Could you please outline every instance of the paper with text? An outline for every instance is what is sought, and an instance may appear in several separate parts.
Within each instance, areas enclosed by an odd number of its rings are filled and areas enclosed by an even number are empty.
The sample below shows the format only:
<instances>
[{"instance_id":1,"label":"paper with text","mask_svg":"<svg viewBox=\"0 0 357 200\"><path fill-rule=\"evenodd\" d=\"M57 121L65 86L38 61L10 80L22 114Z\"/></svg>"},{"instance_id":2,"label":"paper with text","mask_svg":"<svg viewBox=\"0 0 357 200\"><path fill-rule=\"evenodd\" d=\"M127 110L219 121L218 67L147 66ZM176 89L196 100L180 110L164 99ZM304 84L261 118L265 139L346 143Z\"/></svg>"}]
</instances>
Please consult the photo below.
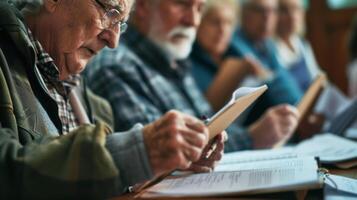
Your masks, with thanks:
<instances>
[{"instance_id":1,"label":"paper with text","mask_svg":"<svg viewBox=\"0 0 357 200\"><path fill-rule=\"evenodd\" d=\"M169 196L210 196L236 194L263 193L267 192L286 191L293 189L297 189L311 187L316 187L321 184L321 180L317 172L317 162L312 158L296 158L293 162L287 163L280 162L281 167L276 163L265 163L265 166L260 168L232 171L228 172L216 172L190 175L171 179L166 179L154 186L148 189L144 196L148 197Z\"/></svg>"},{"instance_id":2,"label":"paper with text","mask_svg":"<svg viewBox=\"0 0 357 200\"><path fill-rule=\"evenodd\" d=\"M357 143L353 141L331 134L325 133L326 134L317 135L312 138L301 143L293 147L285 147L277 149L265 150L252 150L237 152L228 153L224 154L221 160L215 170L221 171L235 169L240 167L240 165L247 163L254 163L263 161L267 161L278 160L302 157L309 156L315 157L319 157L322 164L336 164L337 167L344 168L349 168L357 165Z\"/></svg>"}]
</instances>

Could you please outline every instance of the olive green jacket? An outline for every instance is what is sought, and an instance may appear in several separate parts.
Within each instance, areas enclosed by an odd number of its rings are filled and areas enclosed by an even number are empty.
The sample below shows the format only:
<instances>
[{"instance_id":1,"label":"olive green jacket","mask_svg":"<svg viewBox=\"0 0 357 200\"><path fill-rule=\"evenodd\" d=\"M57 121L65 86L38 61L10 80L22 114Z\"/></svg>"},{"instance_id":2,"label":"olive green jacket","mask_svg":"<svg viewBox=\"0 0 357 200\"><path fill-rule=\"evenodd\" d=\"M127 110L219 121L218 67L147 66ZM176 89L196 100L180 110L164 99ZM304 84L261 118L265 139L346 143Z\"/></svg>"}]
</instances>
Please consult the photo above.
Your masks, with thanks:
<instances>
[{"instance_id":1,"label":"olive green jacket","mask_svg":"<svg viewBox=\"0 0 357 200\"><path fill-rule=\"evenodd\" d=\"M56 198L60 199L67 198L86 198L95 199L107 197L122 193L127 186L151 177L151 170L149 166L143 141L140 126L134 128L126 134L113 134L109 136L110 130L107 125L112 123L112 115L110 107L107 103L84 88L77 88L76 91L94 125L82 126L67 135L60 136L61 122L58 116L58 108L56 103L48 94L44 83L35 65L36 57L34 49L28 37L26 27L19 11L6 3L0 2L0 199ZM132 157L129 165L125 162L131 152ZM105 120L107 124L95 119ZM118 173L122 170L126 170L126 173ZM117 152L119 148L122 152Z\"/></svg>"}]
</instances>

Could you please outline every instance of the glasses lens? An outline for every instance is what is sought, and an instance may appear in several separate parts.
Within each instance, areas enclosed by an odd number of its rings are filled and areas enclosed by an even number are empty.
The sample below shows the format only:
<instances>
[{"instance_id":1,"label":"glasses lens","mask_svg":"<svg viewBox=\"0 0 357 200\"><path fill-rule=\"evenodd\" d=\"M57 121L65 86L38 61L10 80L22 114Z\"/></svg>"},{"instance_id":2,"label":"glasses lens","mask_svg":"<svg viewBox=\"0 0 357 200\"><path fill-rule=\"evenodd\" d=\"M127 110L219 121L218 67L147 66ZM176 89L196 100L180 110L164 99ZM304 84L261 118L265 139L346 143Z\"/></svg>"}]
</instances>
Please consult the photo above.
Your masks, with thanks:
<instances>
[{"instance_id":1,"label":"glasses lens","mask_svg":"<svg viewBox=\"0 0 357 200\"><path fill-rule=\"evenodd\" d=\"M117 22L120 22L120 15L119 11L115 9L112 9L106 12L104 17L103 18L103 25L105 28L109 28L119 23Z\"/></svg>"},{"instance_id":2,"label":"glasses lens","mask_svg":"<svg viewBox=\"0 0 357 200\"><path fill-rule=\"evenodd\" d=\"M124 33L127 29L128 27L127 23L123 22L120 21L121 16L119 11L115 9L110 9L110 10L106 12L102 20L102 24L103 28L107 29L112 28L116 26L119 26L120 30L120 33Z\"/></svg>"},{"instance_id":3,"label":"glasses lens","mask_svg":"<svg viewBox=\"0 0 357 200\"><path fill-rule=\"evenodd\" d=\"M128 24L125 22L121 22L120 25L120 32L121 34L125 32L126 32L127 28L128 28Z\"/></svg>"}]
</instances>

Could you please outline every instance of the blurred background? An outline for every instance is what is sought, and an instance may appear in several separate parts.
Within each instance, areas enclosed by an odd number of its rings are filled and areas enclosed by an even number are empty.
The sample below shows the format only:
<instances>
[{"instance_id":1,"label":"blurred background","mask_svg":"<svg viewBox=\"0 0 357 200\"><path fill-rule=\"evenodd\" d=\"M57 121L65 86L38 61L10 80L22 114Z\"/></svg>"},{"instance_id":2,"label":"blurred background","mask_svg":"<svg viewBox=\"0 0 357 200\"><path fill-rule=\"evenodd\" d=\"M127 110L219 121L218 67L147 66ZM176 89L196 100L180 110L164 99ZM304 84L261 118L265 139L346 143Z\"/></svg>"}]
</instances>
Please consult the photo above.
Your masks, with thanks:
<instances>
[{"instance_id":1,"label":"blurred background","mask_svg":"<svg viewBox=\"0 0 357 200\"><path fill-rule=\"evenodd\" d=\"M348 49L348 46L352 24L357 13L357 0L304 0L307 11L306 22L306 37L310 42L314 51L317 61L321 68L326 71L331 81L335 83L338 87L346 93L347 91L347 86L346 67L350 61Z\"/></svg>"}]
</instances>

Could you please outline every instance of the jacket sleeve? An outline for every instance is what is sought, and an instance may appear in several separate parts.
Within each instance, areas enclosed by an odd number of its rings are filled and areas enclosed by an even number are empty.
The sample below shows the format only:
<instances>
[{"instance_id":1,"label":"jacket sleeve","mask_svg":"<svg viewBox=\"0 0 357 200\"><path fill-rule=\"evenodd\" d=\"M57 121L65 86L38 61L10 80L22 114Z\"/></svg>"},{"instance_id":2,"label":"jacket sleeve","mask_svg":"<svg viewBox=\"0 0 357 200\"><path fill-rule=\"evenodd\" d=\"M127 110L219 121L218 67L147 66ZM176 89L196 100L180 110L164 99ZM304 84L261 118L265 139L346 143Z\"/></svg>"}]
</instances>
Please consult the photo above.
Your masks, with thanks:
<instances>
[{"instance_id":1,"label":"jacket sleeve","mask_svg":"<svg viewBox=\"0 0 357 200\"><path fill-rule=\"evenodd\" d=\"M12 130L4 128L0 129L0 199L37 198L46 198L50 199L55 198L82 198L97 199L122 194L129 185L152 177L142 140L140 139L141 131L139 127L133 129L125 133L118 133L111 136L105 136L109 129L103 124L99 122L96 126L90 125L83 126L64 136L58 137L43 137L26 145L20 145ZM135 135L130 144L131 148L126 149L128 145L125 141L129 142L132 137L131 134ZM109 152L106 146L106 140L111 148ZM116 152L114 155L114 161L111 152ZM124 141L121 143L115 143L115 141ZM134 152L137 153L133 155L127 155ZM139 170L136 175L134 170ZM126 171L123 174L121 170Z\"/></svg>"}]
</instances>

